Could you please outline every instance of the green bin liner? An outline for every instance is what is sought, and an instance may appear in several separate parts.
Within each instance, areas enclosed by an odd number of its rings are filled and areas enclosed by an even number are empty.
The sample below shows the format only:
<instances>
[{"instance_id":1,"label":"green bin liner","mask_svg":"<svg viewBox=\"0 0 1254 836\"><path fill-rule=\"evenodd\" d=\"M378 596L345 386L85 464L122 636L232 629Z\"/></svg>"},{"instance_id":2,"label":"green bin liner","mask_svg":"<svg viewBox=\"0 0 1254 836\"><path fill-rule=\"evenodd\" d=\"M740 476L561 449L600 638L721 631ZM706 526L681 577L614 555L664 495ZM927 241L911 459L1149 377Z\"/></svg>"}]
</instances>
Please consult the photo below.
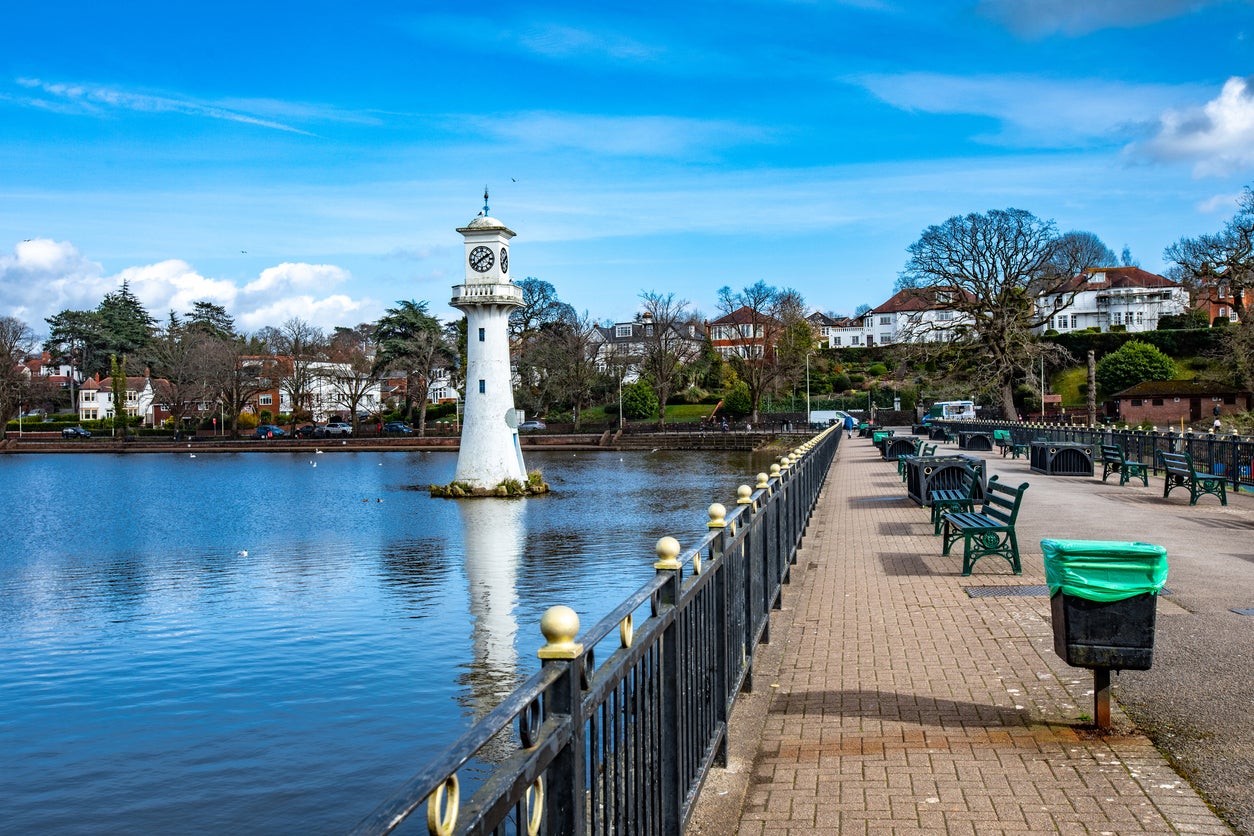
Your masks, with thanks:
<instances>
[{"instance_id":1,"label":"green bin liner","mask_svg":"<svg viewBox=\"0 0 1254 836\"><path fill-rule=\"evenodd\" d=\"M1103 602L1119 601L1141 594L1157 594L1166 582L1168 568L1165 548L1152 544L1135 542L1046 539L1041 541L1046 579L1051 597L1059 592L1092 601Z\"/></svg>"}]
</instances>

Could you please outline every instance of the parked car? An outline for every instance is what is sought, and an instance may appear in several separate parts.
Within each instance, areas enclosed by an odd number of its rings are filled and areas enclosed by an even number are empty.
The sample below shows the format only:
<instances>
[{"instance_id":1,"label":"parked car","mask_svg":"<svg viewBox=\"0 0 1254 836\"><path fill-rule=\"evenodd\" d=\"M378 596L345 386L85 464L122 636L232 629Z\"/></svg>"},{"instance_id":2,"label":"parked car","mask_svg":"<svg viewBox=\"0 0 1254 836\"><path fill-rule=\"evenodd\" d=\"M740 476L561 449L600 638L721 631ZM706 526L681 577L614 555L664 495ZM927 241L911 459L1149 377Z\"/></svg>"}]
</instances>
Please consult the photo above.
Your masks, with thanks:
<instances>
[{"instance_id":1,"label":"parked car","mask_svg":"<svg viewBox=\"0 0 1254 836\"><path fill-rule=\"evenodd\" d=\"M310 438L314 437L317 427L312 424L308 424L297 427L293 433L296 438Z\"/></svg>"},{"instance_id":2,"label":"parked car","mask_svg":"<svg viewBox=\"0 0 1254 836\"><path fill-rule=\"evenodd\" d=\"M383 424L383 432L388 433L412 433L413 431L411 427L404 422L396 421Z\"/></svg>"},{"instance_id":3,"label":"parked car","mask_svg":"<svg viewBox=\"0 0 1254 836\"><path fill-rule=\"evenodd\" d=\"M262 424L257 427L253 434L253 438L259 439L280 438L287 436L286 431L279 426L267 424Z\"/></svg>"},{"instance_id":4,"label":"parked car","mask_svg":"<svg viewBox=\"0 0 1254 836\"><path fill-rule=\"evenodd\" d=\"M352 436L352 427L350 423L339 421L332 421L324 425L316 427L313 436L321 438L325 437L348 436Z\"/></svg>"},{"instance_id":5,"label":"parked car","mask_svg":"<svg viewBox=\"0 0 1254 836\"><path fill-rule=\"evenodd\" d=\"M80 426L62 428L61 435L65 438L89 438L93 435L88 431Z\"/></svg>"},{"instance_id":6,"label":"parked car","mask_svg":"<svg viewBox=\"0 0 1254 836\"><path fill-rule=\"evenodd\" d=\"M547 425L542 421L537 419L532 419L523 422L518 427L518 431L524 431L545 430Z\"/></svg>"}]
</instances>

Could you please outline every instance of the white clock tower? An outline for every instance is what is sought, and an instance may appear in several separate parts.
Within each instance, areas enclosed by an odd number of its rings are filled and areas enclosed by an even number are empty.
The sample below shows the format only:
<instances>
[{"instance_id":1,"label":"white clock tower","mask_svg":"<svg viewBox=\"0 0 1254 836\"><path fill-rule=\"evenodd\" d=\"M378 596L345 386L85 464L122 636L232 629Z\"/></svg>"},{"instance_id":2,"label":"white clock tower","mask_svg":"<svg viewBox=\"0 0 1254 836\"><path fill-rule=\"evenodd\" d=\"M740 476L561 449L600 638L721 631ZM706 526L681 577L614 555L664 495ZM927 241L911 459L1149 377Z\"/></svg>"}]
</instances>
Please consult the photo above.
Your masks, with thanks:
<instances>
[{"instance_id":1,"label":"white clock tower","mask_svg":"<svg viewBox=\"0 0 1254 836\"><path fill-rule=\"evenodd\" d=\"M454 286L450 305L464 312L467 318L467 341L463 427L455 479L481 489L494 489L507 479L526 484L527 477L517 433L518 419L514 408L507 320L512 309L523 306L522 289L513 284L509 276L508 243L516 234L489 215L488 194L485 188L483 211L465 227L456 229L465 239L465 283Z\"/></svg>"}]
</instances>

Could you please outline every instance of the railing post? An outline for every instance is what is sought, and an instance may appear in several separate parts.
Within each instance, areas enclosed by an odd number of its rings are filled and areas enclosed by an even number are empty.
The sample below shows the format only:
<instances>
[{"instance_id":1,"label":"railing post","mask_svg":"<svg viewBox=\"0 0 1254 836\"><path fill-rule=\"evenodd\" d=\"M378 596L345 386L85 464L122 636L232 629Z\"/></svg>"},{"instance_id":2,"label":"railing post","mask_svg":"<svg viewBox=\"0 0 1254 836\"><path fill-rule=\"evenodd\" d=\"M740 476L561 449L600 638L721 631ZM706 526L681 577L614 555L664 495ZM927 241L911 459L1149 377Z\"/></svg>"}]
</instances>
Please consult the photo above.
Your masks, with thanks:
<instances>
[{"instance_id":1,"label":"railing post","mask_svg":"<svg viewBox=\"0 0 1254 836\"><path fill-rule=\"evenodd\" d=\"M661 732L664 743L659 754L660 770L661 830L665 833L679 833L682 829L682 798L684 791L681 785L680 749L687 733L680 728L681 718L679 655L679 618L671 617L663 632L661 643ZM663 537L657 541L655 550L659 560L653 565L658 574L667 576L667 581L659 590L659 615L669 611L673 612L678 602L682 580L682 565L678 560L680 545L674 537Z\"/></svg>"},{"instance_id":2,"label":"railing post","mask_svg":"<svg viewBox=\"0 0 1254 836\"><path fill-rule=\"evenodd\" d=\"M560 718L570 724L570 740L546 771L547 778L544 799L545 833L566 836L581 836L586 832L585 725L581 710L584 651L583 645L575 641L580 625L578 616L570 607L556 606L546 610L539 624L547 644L536 652L545 665L554 665L563 668L563 673L543 694L543 713L545 720Z\"/></svg>"},{"instance_id":3,"label":"railing post","mask_svg":"<svg viewBox=\"0 0 1254 836\"><path fill-rule=\"evenodd\" d=\"M727 536L726 509L721 503L714 503L708 507L709 522L706 527L712 531L718 531L719 535L711 541L709 558L710 570L716 572L713 580L715 609L714 617L715 643L715 692L717 696L714 721L725 728L729 717L731 696L730 691L732 656L728 643L729 633L728 568L725 561ZM722 768L728 765L728 750L727 735L724 731L713 761ZM748 492L747 486L740 486L737 493Z\"/></svg>"}]
</instances>

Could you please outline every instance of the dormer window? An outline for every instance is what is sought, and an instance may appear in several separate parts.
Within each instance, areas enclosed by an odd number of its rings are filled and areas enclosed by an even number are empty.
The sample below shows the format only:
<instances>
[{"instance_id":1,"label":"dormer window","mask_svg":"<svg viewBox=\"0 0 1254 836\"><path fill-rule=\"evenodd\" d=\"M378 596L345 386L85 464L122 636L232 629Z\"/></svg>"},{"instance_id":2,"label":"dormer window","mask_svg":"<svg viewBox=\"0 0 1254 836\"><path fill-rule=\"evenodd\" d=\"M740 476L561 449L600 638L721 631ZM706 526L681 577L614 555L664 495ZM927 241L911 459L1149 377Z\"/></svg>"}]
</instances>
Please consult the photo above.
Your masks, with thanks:
<instances>
[{"instance_id":1,"label":"dormer window","mask_svg":"<svg viewBox=\"0 0 1254 836\"><path fill-rule=\"evenodd\" d=\"M619 338L630 338L632 335L632 325L628 324L621 324L615 326L615 336Z\"/></svg>"},{"instance_id":2,"label":"dormer window","mask_svg":"<svg viewBox=\"0 0 1254 836\"><path fill-rule=\"evenodd\" d=\"M1088 283L1093 284L1098 284L1106 282L1106 274L1103 272L1096 272L1091 274L1088 280Z\"/></svg>"}]
</instances>

